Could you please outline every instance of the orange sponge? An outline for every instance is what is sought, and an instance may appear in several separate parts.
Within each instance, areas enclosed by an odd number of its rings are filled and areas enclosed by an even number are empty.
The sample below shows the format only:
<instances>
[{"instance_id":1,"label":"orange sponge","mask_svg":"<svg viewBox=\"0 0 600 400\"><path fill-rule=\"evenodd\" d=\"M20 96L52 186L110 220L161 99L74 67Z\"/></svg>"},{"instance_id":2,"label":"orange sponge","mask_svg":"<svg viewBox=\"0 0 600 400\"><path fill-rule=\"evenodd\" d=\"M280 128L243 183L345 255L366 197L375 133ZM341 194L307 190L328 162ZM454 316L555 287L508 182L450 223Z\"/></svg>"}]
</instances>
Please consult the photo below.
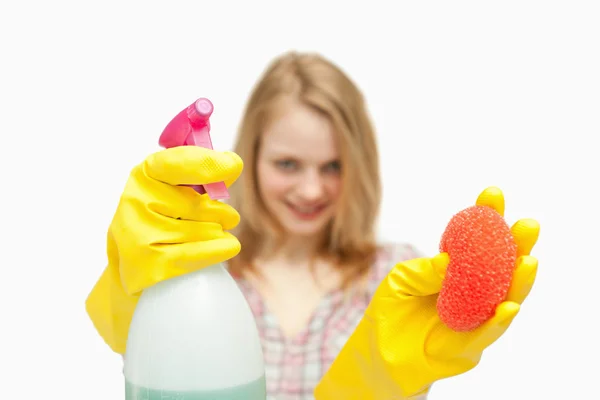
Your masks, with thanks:
<instances>
[{"instance_id":1,"label":"orange sponge","mask_svg":"<svg viewBox=\"0 0 600 400\"><path fill-rule=\"evenodd\" d=\"M471 331L493 316L496 308L505 298L510 286L517 256L517 247L509 227L502 216L491 207L483 206L472 206L454 215L444 231L440 244L440 251L448 253L449 262L444 280L437 301L437 309L440 319L451 329L457 331Z\"/></svg>"}]
</instances>

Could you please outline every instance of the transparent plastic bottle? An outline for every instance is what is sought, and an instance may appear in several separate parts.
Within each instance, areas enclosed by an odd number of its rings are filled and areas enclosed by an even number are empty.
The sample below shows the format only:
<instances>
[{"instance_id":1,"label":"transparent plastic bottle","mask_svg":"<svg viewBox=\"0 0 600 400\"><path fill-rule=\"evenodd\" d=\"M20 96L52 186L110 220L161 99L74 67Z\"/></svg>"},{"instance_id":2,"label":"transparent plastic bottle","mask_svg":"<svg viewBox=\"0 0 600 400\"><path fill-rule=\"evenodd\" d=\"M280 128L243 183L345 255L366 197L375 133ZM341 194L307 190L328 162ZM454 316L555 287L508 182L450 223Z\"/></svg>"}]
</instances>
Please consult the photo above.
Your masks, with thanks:
<instances>
[{"instance_id":1,"label":"transparent plastic bottle","mask_svg":"<svg viewBox=\"0 0 600 400\"><path fill-rule=\"evenodd\" d=\"M263 356L257 328L251 311L246 300L233 279L221 263L204 269L162 282L144 291L136 308L130 328L125 357L126 400L266 400L266 390Z\"/></svg>"},{"instance_id":2,"label":"transparent plastic bottle","mask_svg":"<svg viewBox=\"0 0 600 400\"><path fill-rule=\"evenodd\" d=\"M236 283L223 264L219 263L203 269L161 282L145 290L141 295L135 310L129 329L124 368L126 391L126 400L266 400L266 388L263 357L259 335L251 309ZM164 147L191 145L212 148L209 118L213 111L212 102L202 97L179 113L165 128L159 142ZM203 186L193 186L200 194L207 193L212 199L223 199L229 196L223 181Z\"/></svg>"}]
</instances>

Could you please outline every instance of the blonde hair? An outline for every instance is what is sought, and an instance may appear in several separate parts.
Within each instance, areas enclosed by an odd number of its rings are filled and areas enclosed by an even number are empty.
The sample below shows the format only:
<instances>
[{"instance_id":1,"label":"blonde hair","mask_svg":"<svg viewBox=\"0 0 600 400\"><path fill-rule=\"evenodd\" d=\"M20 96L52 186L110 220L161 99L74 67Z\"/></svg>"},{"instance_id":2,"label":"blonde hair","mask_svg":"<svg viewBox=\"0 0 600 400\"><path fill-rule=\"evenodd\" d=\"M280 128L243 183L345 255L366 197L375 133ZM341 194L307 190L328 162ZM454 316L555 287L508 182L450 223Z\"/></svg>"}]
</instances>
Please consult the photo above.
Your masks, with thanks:
<instances>
[{"instance_id":1,"label":"blonde hair","mask_svg":"<svg viewBox=\"0 0 600 400\"><path fill-rule=\"evenodd\" d=\"M268 66L249 97L233 150L244 160L244 170L239 180L230 188L231 198L230 203L241 214L241 222L233 232L241 242L242 248L240 254L229 262L229 269L233 275L242 275L245 270L252 269L252 263L261 250L266 238L276 238L281 231L277 223L267 211L259 193L256 169L257 155L261 141L261 134L275 117L282 100L292 99L312 108L329 118L338 137L342 170L342 191L338 209L329 227L328 239L318 255L330 259L341 270L344 287L361 277L370 269L377 247L375 241L375 227L381 199L381 188L378 152L375 135L361 92L339 67L317 54L290 52L277 58Z\"/></svg>"}]
</instances>

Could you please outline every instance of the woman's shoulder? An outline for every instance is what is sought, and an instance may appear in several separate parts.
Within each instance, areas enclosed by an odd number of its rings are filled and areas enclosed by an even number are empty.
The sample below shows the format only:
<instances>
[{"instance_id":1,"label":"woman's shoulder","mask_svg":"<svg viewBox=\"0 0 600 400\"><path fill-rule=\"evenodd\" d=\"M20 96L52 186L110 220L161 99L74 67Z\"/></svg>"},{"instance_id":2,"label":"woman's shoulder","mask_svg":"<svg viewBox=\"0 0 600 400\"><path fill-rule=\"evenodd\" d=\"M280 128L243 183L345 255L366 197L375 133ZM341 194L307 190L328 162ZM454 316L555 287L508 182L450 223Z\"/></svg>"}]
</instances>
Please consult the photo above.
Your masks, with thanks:
<instances>
[{"instance_id":1,"label":"woman's shoulder","mask_svg":"<svg viewBox=\"0 0 600 400\"><path fill-rule=\"evenodd\" d=\"M397 264L401 262L417 258L424 257L424 254L419 251L414 244L403 242L386 242L379 245L372 265L370 278L369 281L369 292L372 294L383 280L394 267Z\"/></svg>"},{"instance_id":2,"label":"woman's shoulder","mask_svg":"<svg viewBox=\"0 0 600 400\"><path fill-rule=\"evenodd\" d=\"M417 258L424 257L424 254L419 251L414 244L403 242L387 242L379 245L376 254L373 265L374 269L378 269L385 275L390 272L393 267L398 263L404 261Z\"/></svg>"},{"instance_id":3,"label":"woman's shoulder","mask_svg":"<svg viewBox=\"0 0 600 400\"><path fill-rule=\"evenodd\" d=\"M383 259L381 260L392 258L401 259L397 261L401 261L419 257L423 257L423 255L417 248L414 244L405 242L385 242L378 245L377 257Z\"/></svg>"}]
</instances>

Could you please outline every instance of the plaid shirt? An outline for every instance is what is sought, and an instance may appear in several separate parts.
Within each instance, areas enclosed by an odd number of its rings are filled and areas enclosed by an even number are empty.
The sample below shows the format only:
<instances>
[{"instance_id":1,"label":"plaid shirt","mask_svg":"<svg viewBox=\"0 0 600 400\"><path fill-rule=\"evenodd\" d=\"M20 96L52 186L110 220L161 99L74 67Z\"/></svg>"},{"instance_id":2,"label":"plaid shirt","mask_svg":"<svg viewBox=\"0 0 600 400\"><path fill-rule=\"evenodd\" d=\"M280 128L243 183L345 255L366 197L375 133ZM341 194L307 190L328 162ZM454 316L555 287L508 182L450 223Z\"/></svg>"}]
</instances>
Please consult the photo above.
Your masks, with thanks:
<instances>
[{"instance_id":1,"label":"plaid shirt","mask_svg":"<svg viewBox=\"0 0 600 400\"><path fill-rule=\"evenodd\" d=\"M414 258L421 257L411 245L404 244L382 246L371 271L368 282L367 290L348 298L341 290L330 293L320 303L306 328L293 339L286 338L280 330L273 315L268 312L259 294L245 280L239 280L238 284L245 296L254 314L260 335L264 354L267 385L267 400L313 400L314 389L358 324L372 296L380 283L396 263Z\"/></svg>"}]
</instances>

